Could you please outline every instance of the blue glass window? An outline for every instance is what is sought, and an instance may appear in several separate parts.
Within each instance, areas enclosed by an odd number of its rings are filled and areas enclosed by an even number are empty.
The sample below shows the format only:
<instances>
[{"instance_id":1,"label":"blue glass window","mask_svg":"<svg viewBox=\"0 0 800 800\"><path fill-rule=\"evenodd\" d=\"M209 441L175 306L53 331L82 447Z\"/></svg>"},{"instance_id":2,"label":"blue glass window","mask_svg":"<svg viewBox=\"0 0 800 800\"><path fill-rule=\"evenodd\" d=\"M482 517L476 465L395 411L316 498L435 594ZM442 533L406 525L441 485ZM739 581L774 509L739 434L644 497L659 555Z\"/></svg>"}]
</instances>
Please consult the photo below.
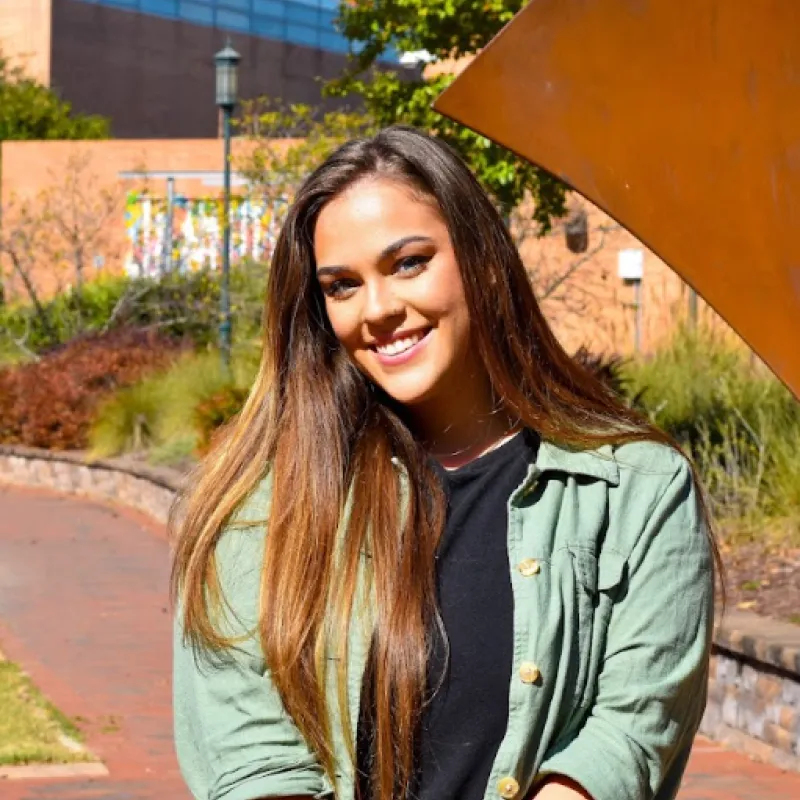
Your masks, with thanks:
<instances>
[{"instance_id":1,"label":"blue glass window","mask_svg":"<svg viewBox=\"0 0 800 800\"><path fill-rule=\"evenodd\" d=\"M253 10L254 14L261 15L261 14L279 18L283 18L286 4L280 0L253 0Z\"/></svg>"},{"instance_id":2,"label":"blue glass window","mask_svg":"<svg viewBox=\"0 0 800 800\"><path fill-rule=\"evenodd\" d=\"M296 3L286 3L285 14L287 21L300 23L306 25L311 25L318 28L319 22L319 11L315 8L305 7Z\"/></svg>"},{"instance_id":3,"label":"blue glass window","mask_svg":"<svg viewBox=\"0 0 800 800\"><path fill-rule=\"evenodd\" d=\"M347 53L349 50L349 41L342 36L334 32L322 30L320 34L320 48L334 52Z\"/></svg>"},{"instance_id":4,"label":"blue glass window","mask_svg":"<svg viewBox=\"0 0 800 800\"><path fill-rule=\"evenodd\" d=\"M320 26L323 30L328 29L326 30L336 31L334 21L339 13L321 9L319 12Z\"/></svg>"},{"instance_id":5,"label":"blue glass window","mask_svg":"<svg viewBox=\"0 0 800 800\"><path fill-rule=\"evenodd\" d=\"M172 17L176 16L177 12L177 0L141 0L140 7L142 11Z\"/></svg>"},{"instance_id":6,"label":"blue glass window","mask_svg":"<svg viewBox=\"0 0 800 800\"><path fill-rule=\"evenodd\" d=\"M218 8L216 15L216 25L220 28L238 31L249 32L250 28L250 20L248 15L243 13L239 13Z\"/></svg>"},{"instance_id":7,"label":"blue glass window","mask_svg":"<svg viewBox=\"0 0 800 800\"><path fill-rule=\"evenodd\" d=\"M285 40L285 24L283 20L271 18L263 18L255 17L252 23L252 30L254 34L280 40Z\"/></svg>"},{"instance_id":8,"label":"blue glass window","mask_svg":"<svg viewBox=\"0 0 800 800\"><path fill-rule=\"evenodd\" d=\"M293 43L305 45L313 47L317 47L319 43L319 28L287 23L286 28L286 39Z\"/></svg>"},{"instance_id":9,"label":"blue glass window","mask_svg":"<svg viewBox=\"0 0 800 800\"><path fill-rule=\"evenodd\" d=\"M181 18L191 22L206 25L213 25L213 8L209 5L201 4L202 0L199 2L188 2L185 0L181 0L179 11L179 15Z\"/></svg>"},{"instance_id":10,"label":"blue glass window","mask_svg":"<svg viewBox=\"0 0 800 800\"><path fill-rule=\"evenodd\" d=\"M360 50L357 45L353 46L337 31L334 22L339 13L340 0L74 0L82 2L129 9L143 13L184 20L189 23L209 26L266 37L339 53ZM381 61L397 61L398 54L388 50Z\"/></svg>"}]
</instances>

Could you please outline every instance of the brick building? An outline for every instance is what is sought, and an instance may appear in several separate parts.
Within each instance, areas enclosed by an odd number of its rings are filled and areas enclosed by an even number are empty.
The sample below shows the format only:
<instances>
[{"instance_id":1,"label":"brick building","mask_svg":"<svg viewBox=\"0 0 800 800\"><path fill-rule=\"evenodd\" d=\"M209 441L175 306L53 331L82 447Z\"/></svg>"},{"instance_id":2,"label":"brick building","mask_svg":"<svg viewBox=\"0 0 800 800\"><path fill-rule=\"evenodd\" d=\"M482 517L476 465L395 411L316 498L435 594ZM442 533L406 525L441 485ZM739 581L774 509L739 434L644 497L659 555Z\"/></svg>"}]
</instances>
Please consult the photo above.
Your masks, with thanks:
<instances>
[{"instance_id":1,"label":"brick building","mask_svg":"<svg viewBox=\"0 0 800 800\"><path fill-rule=\"evenodd\" d=\"M291 102L321 103L320 80L338 75L345 64L348 42L333 28L339 0L0 0L0 52L14 61L24 63L29 74L57 90L77 111L110 117L114 138L208 138L217 135L218 119L214 101L214 55L229 38L242 57L240 69L240 96L249 98L264 94Z\"/></svg>"}]
</instances>

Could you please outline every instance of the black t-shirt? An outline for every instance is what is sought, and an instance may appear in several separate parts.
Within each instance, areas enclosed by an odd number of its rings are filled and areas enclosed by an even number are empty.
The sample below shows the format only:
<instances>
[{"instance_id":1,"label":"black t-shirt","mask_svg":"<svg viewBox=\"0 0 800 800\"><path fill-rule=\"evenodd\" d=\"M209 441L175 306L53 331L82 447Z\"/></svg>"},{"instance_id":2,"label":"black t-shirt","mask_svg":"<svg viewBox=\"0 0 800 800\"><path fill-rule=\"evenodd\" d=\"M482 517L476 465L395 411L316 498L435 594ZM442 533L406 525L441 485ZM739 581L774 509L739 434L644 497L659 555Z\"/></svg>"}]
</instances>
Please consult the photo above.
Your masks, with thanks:
<instances>
[{"instance_id":1,"label":"black t-shirt","mask_svg":"<svg viewBox=\"0 0 800 800\"><path fill-rule=\"evenodd\" d=\"M437 555L437 586L439 606L450 649L437 632L431 630L432 650L429 666L429 703L425 706L420 733L414 794L420 800L482 800L494 760L507 727L509 687L513 665L513 603L507 545L508 499L524 478L535 455L537 437L526 431L465 466L450 472L435 464L448 499L447 521ZM363 714L359 724L359 766L366 771L369 761L369 721ZM359 780L360 797L370 797L365 779Z\"/></svg>"}]
</instances>

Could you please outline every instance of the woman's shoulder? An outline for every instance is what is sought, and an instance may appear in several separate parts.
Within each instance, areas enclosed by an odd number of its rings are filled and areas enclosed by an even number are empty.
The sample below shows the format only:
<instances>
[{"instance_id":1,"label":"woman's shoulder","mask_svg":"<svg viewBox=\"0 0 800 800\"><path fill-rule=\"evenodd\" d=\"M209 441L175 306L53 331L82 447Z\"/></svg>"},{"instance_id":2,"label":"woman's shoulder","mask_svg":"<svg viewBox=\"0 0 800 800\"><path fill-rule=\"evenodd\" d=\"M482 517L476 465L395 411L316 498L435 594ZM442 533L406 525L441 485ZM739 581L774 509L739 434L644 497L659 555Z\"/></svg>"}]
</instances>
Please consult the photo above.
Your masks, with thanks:
<instances>
[{"instance_id":1,"label":"woman's shoulder","mask_svg":"<svg viewBox=\"0 0 800 800\"><path fill-rule=\"evenodd\" d=\"M661 442L650 440L623 443L613 448L613 457L620 474L620 481L634 481L638 483L649 480L653 483L663 485L680 475L692 474L689 460L680 450Z\"/></svg>"},{"instance_id":2,"label":"woman's shoulder","mask_svg":"<svg viewBox=\"0 0 800 800\"><path fill-rule=\"evenodd\" d=\"M614 459L619 471L619 482L610 499L612 516L625 521L621 528L631 527L645 535L656 535L661 529L670 528L672 538L694 540L698 531L705 526L700 489L689 459L678 449L658 442L648 441L626 444L614 449Z\"/></svg>"}]
</instances>

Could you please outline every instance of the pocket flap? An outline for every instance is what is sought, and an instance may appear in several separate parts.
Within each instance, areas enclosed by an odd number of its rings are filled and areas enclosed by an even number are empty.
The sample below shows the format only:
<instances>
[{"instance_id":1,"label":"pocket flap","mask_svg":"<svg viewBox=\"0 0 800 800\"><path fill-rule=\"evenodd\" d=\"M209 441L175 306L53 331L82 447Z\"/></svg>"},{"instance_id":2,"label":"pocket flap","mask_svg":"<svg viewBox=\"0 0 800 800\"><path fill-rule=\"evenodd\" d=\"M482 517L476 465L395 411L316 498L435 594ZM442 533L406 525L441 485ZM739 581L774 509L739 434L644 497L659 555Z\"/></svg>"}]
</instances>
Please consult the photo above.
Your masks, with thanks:
<instances>
[{"instance_id":1,"label":"pocket flap","mask_svg":"<svg viewBox=\"0 0 800 800\"><path fill-rule=\"evenodd\" d=\"M612 550L605 550L601 553L599 559L591 550L576 547L570 549L577 577L580 582L589 593L594 594L598 591L608 591L619 585L625 572L626 560L622 555Z\"/></svg>"},{"instance_id":2,"label":"pocket flap","mask_svg":"<svg viewBox=\"0 0 800 800\"><path fill-rule=\"evenodd\" d=\"M613 550L604 550L600 555L599 559L598 578L598 589L601 591L606 591L614 588L619 585L624 576L627 562L625 558L619 553Z\"/></svg>"}]
</instances>

